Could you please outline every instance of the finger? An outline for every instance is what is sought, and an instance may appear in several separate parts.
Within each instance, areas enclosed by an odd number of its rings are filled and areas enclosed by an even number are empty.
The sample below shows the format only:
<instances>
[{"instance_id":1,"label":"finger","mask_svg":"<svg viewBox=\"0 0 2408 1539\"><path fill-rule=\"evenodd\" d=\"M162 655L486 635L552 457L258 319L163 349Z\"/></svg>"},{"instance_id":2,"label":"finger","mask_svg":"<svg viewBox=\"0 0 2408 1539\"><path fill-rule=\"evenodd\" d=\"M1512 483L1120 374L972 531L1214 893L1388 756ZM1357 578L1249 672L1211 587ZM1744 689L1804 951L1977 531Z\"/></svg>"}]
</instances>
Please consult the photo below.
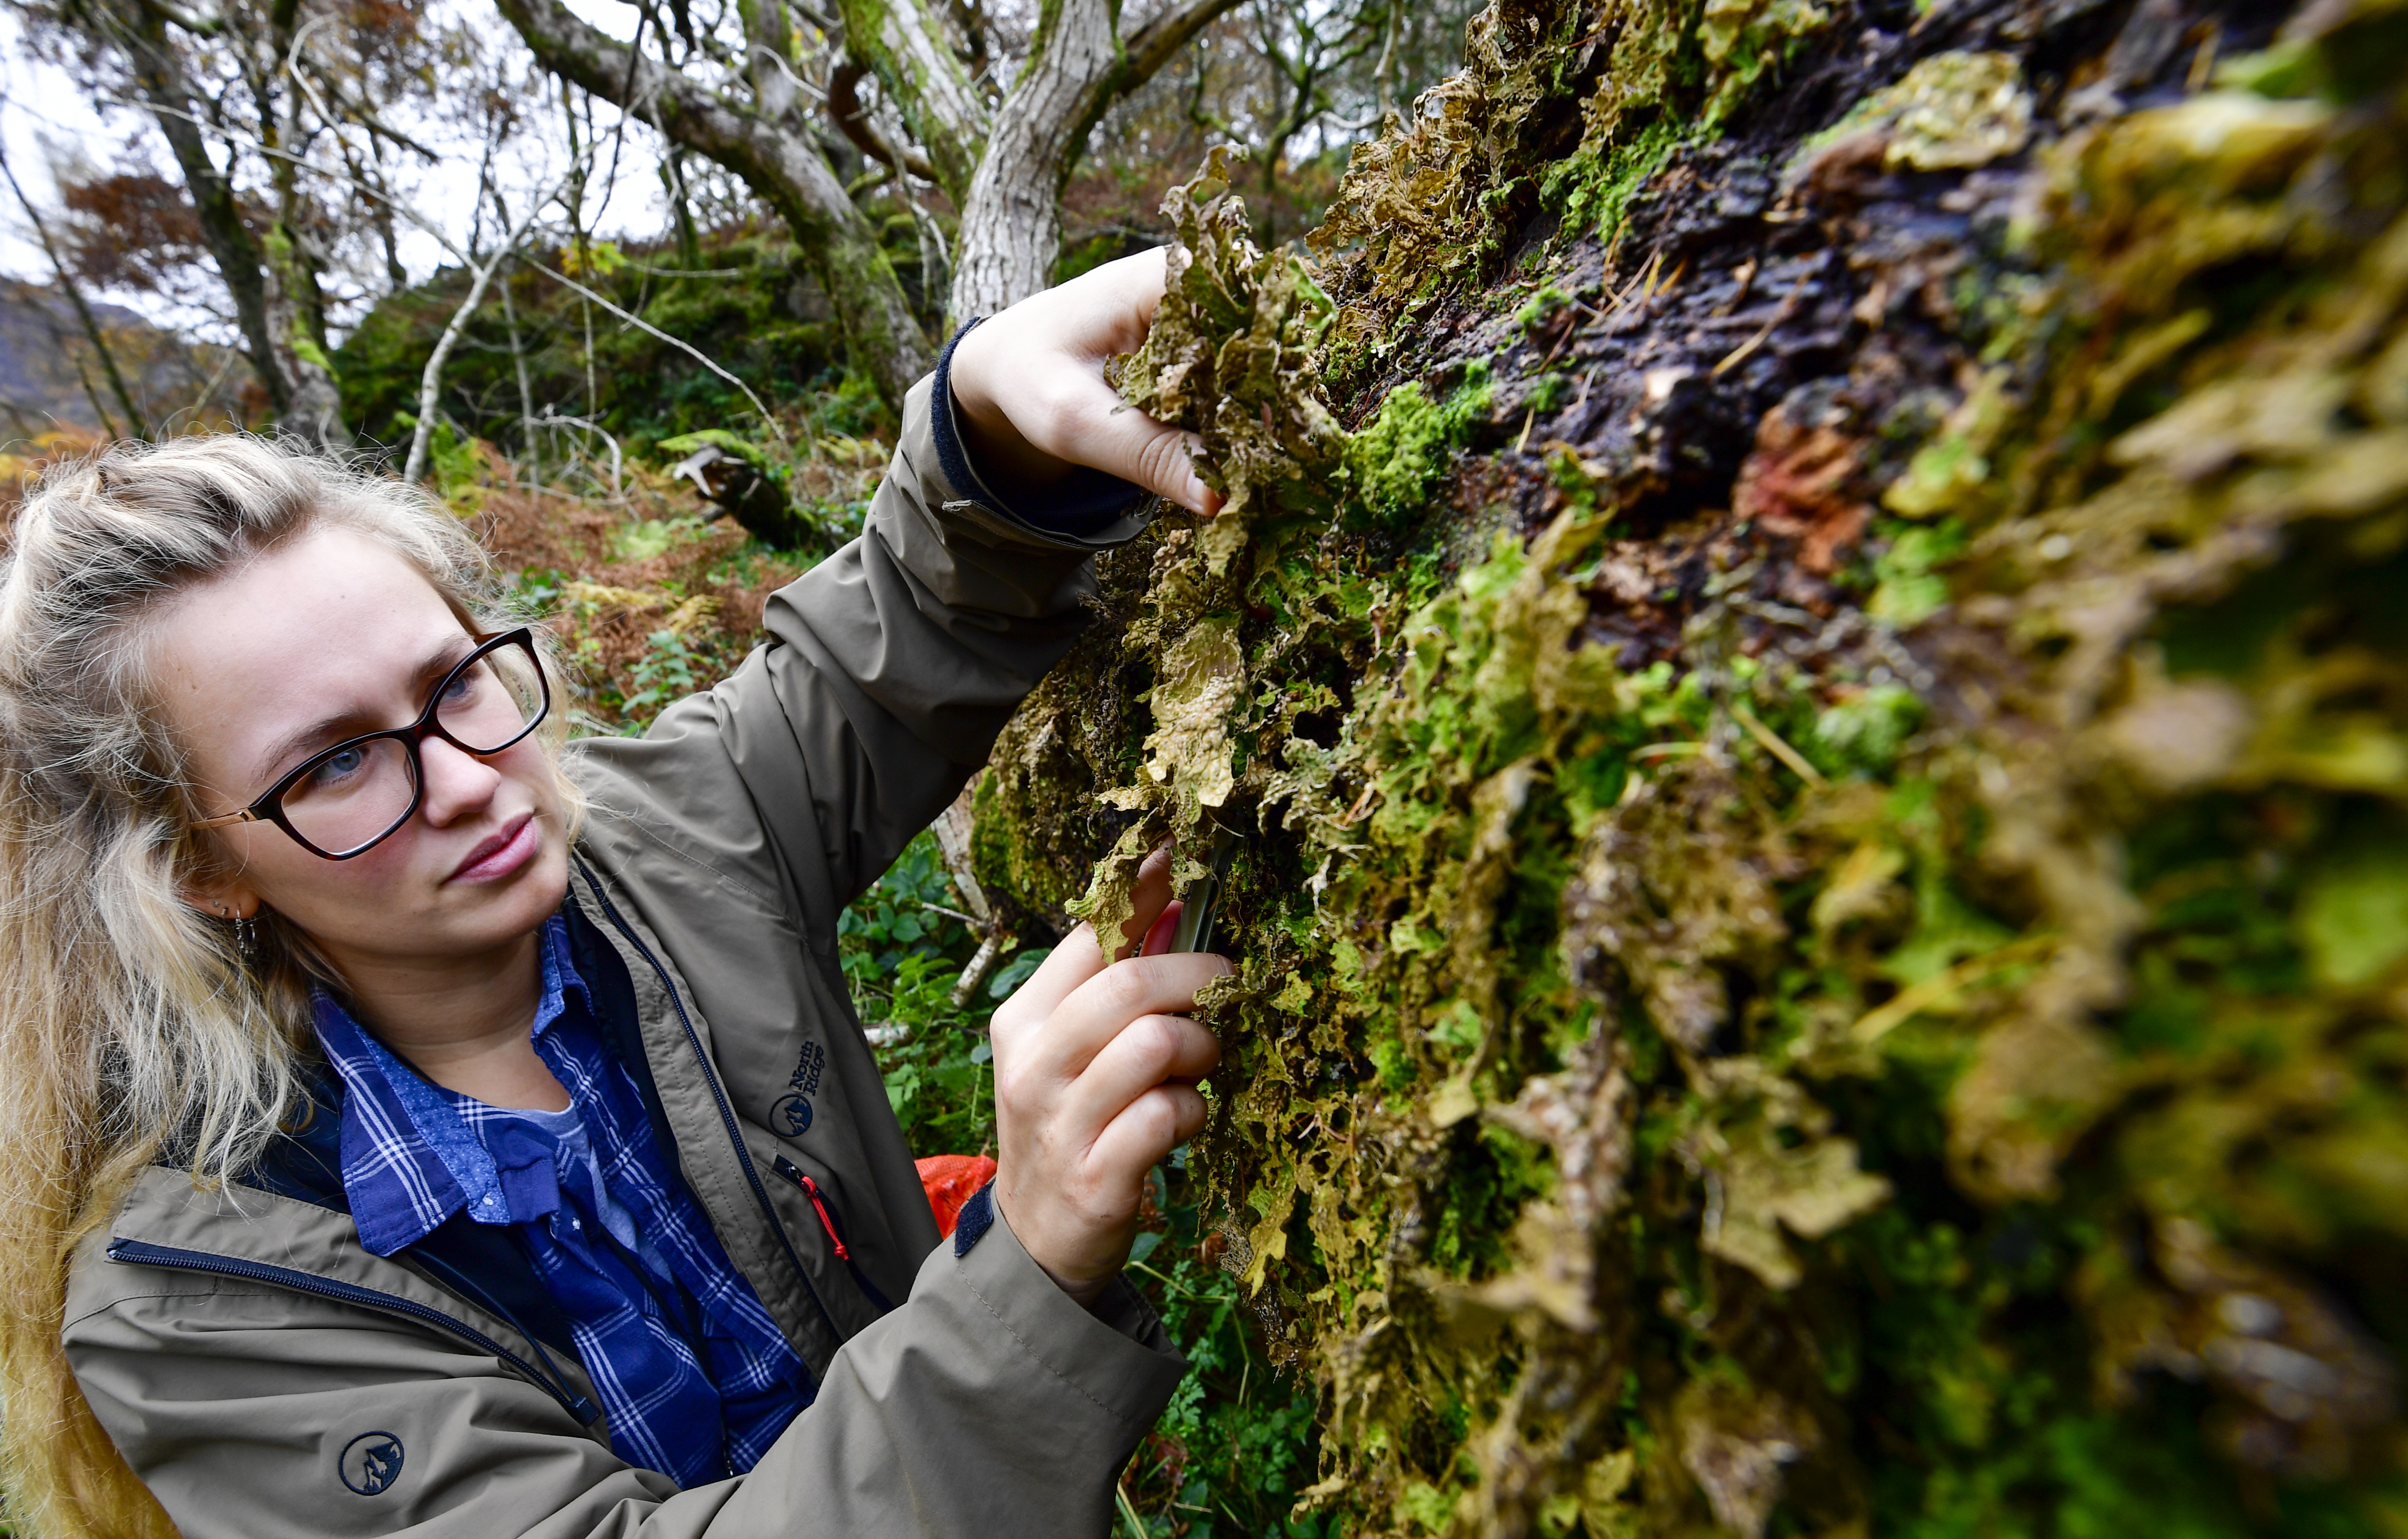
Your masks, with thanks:
<instances>
[{"instance_id":1,"label":"finger","mask_svg":"<svg viewBox=\"0 0 2408 1539\"><path fill-rule=\"evenodd\" d=\"M1063 313L1057 324L1066 341L1098 362L1112 354L1133 352L1141 346L1166 291L1168 248L1156 248L1101 265L1038 298Z\"/></svg>"},{"instance_id":2,"label":"finger","mask_svg":"<svg viewBox=\"0 0 2408 1539\"><path fill-rule=\"evenodd\" d=\"M1168 903L1146 935L1140 955L1148 956L1165 955L1169 951L1185 907L1184 902L1175 899Z\"/></svg>"},{"instance_id":3,"label":"finger","mask_svg":"<svg viewBox=\"0 0 2408 1539\"><path fill-rule=\"evenodd\" d=\"M1140 1016L1182 1014L1193 1009L1196 992L1207 983L1232 971L1226 959L1206 954L1175 954L1164 956L1134 958L1110 967L1082 985L1045 1018L1043 1028L1028 1035L1017 1072L1048 1075L1066 1082L1082 1074L1099 1051Z\"/></svg>"},{"instance_id":4,"label":"finger","mask_svg":"<svg viewBox=\"0 0 2408 1539\"><path fill-rule=\"evenodd\" d=\"M1170 844L1166 843L1150 852L1140 865L1131 891L1132 915L1120 928L1125 943L1115 951L1115 961L1139 955L1159 917L1171 901L1170 871L1174 856Z\"/></svg>"},{"instance_id":5,"label":"finger","mask_svg":"<svg viewBox=\"0 0 2408 1539\"><path fill-rule=\"evenodd\" d=\"M1165 1083L1194 1081L1210 1072L1220 1061L1221 1046L1213 1033L1186 1015L1155 1014L1136 1019L1098 1051L1056 1106L1069 1137L1081 1145L1092 1139L1145 1093Z\"/></svg>"},{"instance_id":6,"label":"finger","mask_svg":"<svg viewBox=\"0 0 2408 1539\"><path fill-rule=\"evenodd\" d=\"M1038 388L1045 391L1045 407L1032 412L1022 429L1039 450L1068 463L1091 466L1144 488L1207 517L1217 511L1222 499L1203 483L1195 465L1199 440L1129 406L1102 378L1101 371L1080 368L1048 376Z\"/></svg>"},{"instance_id":7,"label":"finger","mask_svg":"<svg viewBox=\"0 0 2408 1539\"><path fill-rule=\"evenodd\" d=\"M1173 1149L1194 1138L1207 1121L1208 1107L1199 1092L1191 1086L1174 1084L1156 1086L1133 1101L1100 1132L1086 1155L1090 1168L1109 1180L1116 1178L1135 1181Z\"/></svg>"},{"instance_id":8,"label":"finger","mask_svg":"<svg viewBox=\"0 0 2408 1539\"><path fill-rule=\"evenodd\" d=\"M1092 926L1082 923L993 1014L992 1025L1009 1031L1022 1025L1046 1018L1077 989L1104 970L1106 963ZM1124 944L1115 950L1126 951L1132 941L1142 942L1168 899L1172 852L1167 844L1150 853L1141 864L1131 892L1135 913L1122 930Z\"/></svg>"},{"instance_id":9,"label":"finger","mask_svg":"<svg viewBox=\"0 0 2408 1539\"><path fill-rule=\"evenodd\" d=\"M1044 1020L1070 994L1107 966L1091 926L1082 923L1067 936L992 1015L990 1031L1005 1031Z\"/></svg>"}]
</instances>

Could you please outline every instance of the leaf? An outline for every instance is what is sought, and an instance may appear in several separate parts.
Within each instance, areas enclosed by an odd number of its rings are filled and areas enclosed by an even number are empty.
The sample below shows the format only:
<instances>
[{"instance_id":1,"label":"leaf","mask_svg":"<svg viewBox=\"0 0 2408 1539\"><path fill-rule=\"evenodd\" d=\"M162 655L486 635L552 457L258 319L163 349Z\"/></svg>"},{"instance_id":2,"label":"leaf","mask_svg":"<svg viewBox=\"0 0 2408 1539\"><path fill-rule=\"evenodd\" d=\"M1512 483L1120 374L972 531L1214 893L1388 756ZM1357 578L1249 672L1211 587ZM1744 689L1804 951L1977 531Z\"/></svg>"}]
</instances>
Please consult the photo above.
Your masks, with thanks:
<instances>
[{"instance_id":1,"label":"leaf","mask_svg":"<svg viewBox=\"0 0 2408 1539\"><path fill-rule=\"evenodd\" d=\"M2377 979L2408 954L2408 852L2395 847L2360 855L2319 873L2309 885L2300 908L2300 932L2318 978L2332 986L2358 987Z\"/></svg>"}]
</instances>

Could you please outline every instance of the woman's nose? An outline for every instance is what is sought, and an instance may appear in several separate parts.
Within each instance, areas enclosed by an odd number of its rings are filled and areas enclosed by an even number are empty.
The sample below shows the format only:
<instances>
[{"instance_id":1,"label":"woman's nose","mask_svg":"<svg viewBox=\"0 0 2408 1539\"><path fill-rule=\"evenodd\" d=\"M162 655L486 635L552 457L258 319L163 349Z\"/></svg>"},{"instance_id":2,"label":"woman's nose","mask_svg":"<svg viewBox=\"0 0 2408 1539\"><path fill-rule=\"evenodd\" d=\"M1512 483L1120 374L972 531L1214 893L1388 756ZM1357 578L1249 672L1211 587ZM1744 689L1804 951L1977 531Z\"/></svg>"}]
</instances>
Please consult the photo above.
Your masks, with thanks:
<instances>
[{"instance_id":1,"label":"woman's nose","mask_svg":"<svg viewBox=\"0 0 2408 1539\"><path fill-rule=\"evenodd\" d=\"M444 740L430 736L422 741L420 758L424 782L422 813L429 824L437 827L481 810L491 799L502 778L493 767Z\"/></svg>"}]
</instances>

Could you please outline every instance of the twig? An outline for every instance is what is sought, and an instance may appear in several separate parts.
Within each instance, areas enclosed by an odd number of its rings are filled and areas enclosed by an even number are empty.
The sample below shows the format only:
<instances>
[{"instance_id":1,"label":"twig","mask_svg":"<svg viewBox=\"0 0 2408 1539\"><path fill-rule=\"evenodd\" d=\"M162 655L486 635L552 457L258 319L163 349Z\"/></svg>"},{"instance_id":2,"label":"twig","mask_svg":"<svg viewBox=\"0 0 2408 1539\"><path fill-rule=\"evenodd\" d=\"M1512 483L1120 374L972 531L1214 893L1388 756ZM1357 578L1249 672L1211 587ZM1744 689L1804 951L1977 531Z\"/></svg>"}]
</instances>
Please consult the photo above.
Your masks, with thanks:
<instances>
[{"instance_id":1,"label":"twig","mask_svg":"<svg viewBox=\"0 0 2408 1539\"><path fill-rule=\"evenodd\" d=\"M781 446L790 443L782 428L752 388L691 344L666 333L545 264L529 258L525 264L582 295L619 319L683 352L743 393Z\"/></svg>"},{"instance_id":2,"label":"twig","mask_svg":"<svg viewBox=\"0 0 2408 1539\"><path fill-rule=\"evenodd\" d=\"M1827 784L1826 778L1813 764L1768 726L1743 703L1734 702L1730 709L1735 719L1757 742L1810 785L1819 788Z\"/></svg>"},{"instance_id":3,"label":"twig","mask_svg":"<svg viewBox=\"0 0 2408 1539\"><path fill-rule=\"evenodd\" d=\"M402 478L406 483L415 483L423 473L430 447L443 366L471 315L480 303L494 273L510 258L543 207L550 203L565 184L565 179L538 198L532 199L517 225L508 229L493 257L480 266L475 266L469 292L448 323L422 373L416 423Z\"/></svg>"},{"instance_id":4,"label":"twig","mask_svg":"<svg viewBox=\"0 0 2408 1539\"><path fill-rule=\"evenodd\" d=\"M1783 322L1794 312L1797 302L1814 275L1811 267L1799 279L1761 328L1715 366L1710 373L1710 378L1718 378L1752 355Z\"/></svg>"},{"instance_id":5,"label":"twig","mask_svg":"<svg viewBox=\"0 0 2408 1539\"><path fill-rule=\"evenodd\" d=\"M595 433L603 439L610 452L610 482L613 497L624 503L624 497L621 482L623 457L618 440L598 424L585 417L558 413L552 403L547 402L541 416L536 420L541 426L567 426Z\"/></svg>"},{"instance_id":6,"label":"twig","mask_svg":"<svg viewBox=\"0 0 2408 1539\"><path fill-rule=\"evenodd\" d=\"M2046 935L2025 939L1979 956L1963 959L1946 970L1903 990L1887 1002L1861 1017L1851 1029L1851 1035L1860 1043L1871 1043L1918 1013L1936 1004L1973 982L2015 964L2042 957L2057 945L2057 937Z\"/></svg>"},{"instance_id":7,"label":"twig","mask_svg":"<svg viewBox=\"0 0 2408 1539\"><path fill-rule=\"evenodd\" d=\"M655 267L623 256L621 260L624 266L649 276L677 279L735 279L748 276L745 268L710 269L690 269Z\"/></svg>"},{"instance_id":8,"label":"twig","mask_svg":"<svg viewBox=\"0 0 2408 1539\"><path fill-rule=\"evenodd\" d=\"M1205 1295L1180 1283L1172 1277L1142 1261L1133 1259L1125 1263L1127 1267L1145 1273L1176 1293L1191 1299L1203 1299Z\"/></svg>"}]
</instances>

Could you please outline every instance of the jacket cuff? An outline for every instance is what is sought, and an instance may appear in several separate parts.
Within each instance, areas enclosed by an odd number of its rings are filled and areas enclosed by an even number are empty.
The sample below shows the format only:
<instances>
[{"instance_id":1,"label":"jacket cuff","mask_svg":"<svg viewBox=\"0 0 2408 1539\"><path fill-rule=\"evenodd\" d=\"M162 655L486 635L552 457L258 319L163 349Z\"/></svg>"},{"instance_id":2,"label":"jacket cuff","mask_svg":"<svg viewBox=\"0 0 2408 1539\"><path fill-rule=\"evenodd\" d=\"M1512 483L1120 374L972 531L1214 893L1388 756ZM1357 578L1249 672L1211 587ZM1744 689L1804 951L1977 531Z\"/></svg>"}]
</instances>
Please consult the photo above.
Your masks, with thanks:
<instances>
[{"instance_id":1,"label":"jacket cuff","mask_svg":"<svg viewBox=\"0 0 2408 1539\"><path fill-rule=\"evenodd\" d=\"M1158 1417L1188 1366L1148 1302L1123 1276L1115 1277L1092 1310L1074 1302L1029 1256L992 1200L992 1184L971 1200L991 1217L967 1245L952 1242L939 1250L931 1264L952 1264L961 1284L984 1304L1033 1359L1099 1404L1143 1431Z\"/></svg>"},{"instance_id":2,"label":"jacket cuff","mask_svg":"<svg viewBox=\"0 0 2408 1539\"><path fill-rule=\"evenodd\" d=\"M1149 522L1155 499L1140 486L1091 467L1080 467L1039 495L1007 497L979 472L961 431L950 375L951 361L961 340L985 318L979 316L961 327L947 342L939 358L926 398L928 426L936 467L950 494L939 505L951 512L956 504L972 504L990 516L1032 533L1088 548L1108 548L1129 539Z\"/></svg>"}]
</instances>

